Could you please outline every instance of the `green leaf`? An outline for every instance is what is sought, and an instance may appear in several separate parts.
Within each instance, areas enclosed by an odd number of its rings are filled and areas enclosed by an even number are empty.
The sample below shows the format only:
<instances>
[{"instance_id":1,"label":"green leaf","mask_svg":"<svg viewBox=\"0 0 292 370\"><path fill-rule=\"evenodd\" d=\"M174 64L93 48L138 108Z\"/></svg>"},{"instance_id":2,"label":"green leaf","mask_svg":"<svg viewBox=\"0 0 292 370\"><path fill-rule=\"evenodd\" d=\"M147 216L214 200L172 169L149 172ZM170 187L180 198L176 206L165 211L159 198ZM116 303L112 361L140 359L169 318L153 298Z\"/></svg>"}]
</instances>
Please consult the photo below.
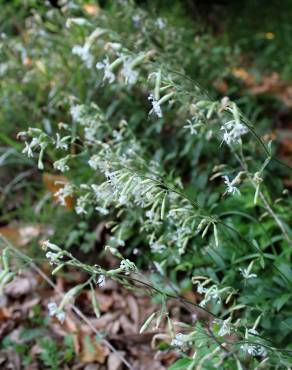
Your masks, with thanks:
<instances>
[{"instance_id":1,"label":"green leaf","mask_svg":"<svg viewBox=\"0 0 292 370\"><path fill-rule=\"evenodd\" d=\"M173 364L169 369L170 370L186 370L187 367L193 364L194 364L194 360L190 358L182 358L184 359L180 359Z\"/></svg>"}]
</instances>

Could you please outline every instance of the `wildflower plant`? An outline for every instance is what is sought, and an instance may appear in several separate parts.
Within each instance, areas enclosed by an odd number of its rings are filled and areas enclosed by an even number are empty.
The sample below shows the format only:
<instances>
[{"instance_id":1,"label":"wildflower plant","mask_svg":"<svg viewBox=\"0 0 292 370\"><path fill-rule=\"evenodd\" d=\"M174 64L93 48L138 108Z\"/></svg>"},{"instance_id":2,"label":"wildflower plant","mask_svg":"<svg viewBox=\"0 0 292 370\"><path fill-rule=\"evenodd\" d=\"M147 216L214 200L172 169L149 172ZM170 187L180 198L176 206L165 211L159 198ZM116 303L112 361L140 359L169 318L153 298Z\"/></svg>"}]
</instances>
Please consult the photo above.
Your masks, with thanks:
<instances>
[{"instance_id":1,"label":"wildflower plant","mask_svg":"<svg viewBox=\"0 0 292 370\"><path fill-rule=\"evenodd\" d=\"M128 287L138 284L148 288L163 301L160 317L168 318L167 299L177 299L193 309L200 319L184 325L185 333L169 331L168 349L175 348L188 358L190 368L260 368L261 364L268 366L289 366L292 351L289 347L291 299L291 270L288 261L291 255L291 230L289 224L291 201L281 183L275 192L270 182L272 173L289 170L275 157L273 144L264 142L254 123L249 120L234 101L226 97L213 100L195 81L190 68L194 59L183 41L190 38L187 30L173 26L170 21L153 17L130 1L124 6L115 1L107 11L100 10L98 16L87 15L81 5L62 7L62 19L54 11L48 14L50 21L63 27L64 45L68 54L67 64L57 67L76 78L81 75L80 90L66 87L57 81L50 85L49 95L57 94L58 99L51 102L51 130L33 127L19 134L24 144L23 152L31 160L36 160L39 171L44 169L67 175L69 181L54 194L61 205L66 206L65 198L69 196L75 199L74 209L77 215L87 221L94 217L105 221L110 236L104 247L120 261L115 268L109 271L99 265L91 266L78 260L71 252L49 241L42 243L54 274L69 265L88 273L87 282L70 290L58 307L56 302L49 302L49 313L63 322L65 318L65 307L84 287L103 286L108 279L113 279ZM29 79L40 68L45 69L45 74L53 73L55 67L48 57L39 63L35 62L25 78ZM198 303L190 302L183 297L183 282L195 290ZM32 19L31 33L44 27L40 19ZM38 41L41 45L52 38L44 29ZM62 59L64 50L56 50L56 59ZM148 280L140 271L150 271ZM147 323L147 328L156 317L152 315ZM123 16L123 27L116 19ZM60 108L62 104L62 114L55 114ZM93 306L97 312L97 303L93 301ZM38 51L32 48L32 55Z\"/></svg>"}]
</instances>

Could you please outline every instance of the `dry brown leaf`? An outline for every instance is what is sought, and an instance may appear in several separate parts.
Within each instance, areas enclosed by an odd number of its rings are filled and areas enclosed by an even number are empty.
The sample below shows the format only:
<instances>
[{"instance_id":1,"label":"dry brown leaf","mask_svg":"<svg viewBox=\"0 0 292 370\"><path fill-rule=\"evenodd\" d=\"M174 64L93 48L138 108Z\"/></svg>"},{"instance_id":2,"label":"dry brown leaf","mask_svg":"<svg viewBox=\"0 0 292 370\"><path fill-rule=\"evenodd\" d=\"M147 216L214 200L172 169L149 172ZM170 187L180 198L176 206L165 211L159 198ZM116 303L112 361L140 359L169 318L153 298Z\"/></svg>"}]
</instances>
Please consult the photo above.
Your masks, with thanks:
<instances>
[{"instance_id":1,"label":"dry brown leaf","mask_svg":"<svg viewBox=\"0 0 292 370\"><path fill-rule=\"evenodd\" d=\"M99 343L93 337L89 346L86 340L86 337L82 337L82 351L80 357L81 362L86 363L90 363L97 362L101 364L103 364L109 354L109 352L108 348Z\"/></svg>"},{"instance_id":2,"label":"dry brown leaf","mask_svg":"<svg viewBox=\"0 0 292 370\"><path fill-rule=\"evenodd\" d=\"M115 312L113 313L107 313L103 315L99 318L89 319L90 323L97 329L95 330L99 330L107 328L107 325L115 320L120 316L120 312ZM88 329L88 326L84 324L82 324L81 328L82 332L85 331L85 333Z\"/></svg>"},{"instance_id":3,"label":"dry brown leaf","mask_svg":"<svg viewBox=\"0 0 292 370\"><path fill-rule=\"evenodd\" d=\"M279 74L275 72L270 75L263 76L258 84L256 80L254 76L253 76L243 68L234 68L231 73L237 78L243 81L249 92L255 95L264 94L276 97L285 103L288 107L292 107L292 85L281 80Z\"/></svg>"},{"instance_id":4,"label":"dry brown leaf","mask_svg":"<svg viewBox=\"0 0 292 370\"><path fill-rule=\"evenodd\" d=\"M127 316L123 315L121 315L120 320L119 318L120 324L122 328L125 333L129 334L133 333L133 334L137 332L137 325L131 322Z\"/></svg>"},{"instance_id":5,"label":"dry brown leaf","mask_svg":"<svg viewBox=\"0 0 292 370\"><path fill-rule=\"evenodd\" d=\"M38 237L43 234L47 235L51 234L51 230L46 228L42 225L36 224L26 224L28 225L17 223L16 222L9 225L0 227L0 233L14 245L18 247L23 247L30 243L33 239Z\"/></svg>"},{"instance_id":6,"label":"dry brown leaf","mask_svg":"<svg viewBox=\"0 0 292 370\"><path fill-rule=\"evenodd\" d=\"M37 283L36 279L32 276L28 276L24 277L20 276L16 276L11 282L6 285L4 292L9 296L13 298L18 298L29 293L35 289Z\"/></svg>"},{"instance_id":7,"label":"dry brown leaf","mask_svg":"<svg viewBox=\"0 0 292 370\"><path fill-rule=\"evenodd\" d=\"M110 370L118 370L122 369L122 363L121 358L115 353L111 353L108 358L107 365L107 369ZM123 357L125 356L125 352L119 351L116 352L122 356L120 357Z\"/></svg>"},{"instance_id":8,"label":"dry brown leaf","mask_svg":"<svg viewBox=\"0 0 292 370\"><path fill-rule=\"evenodd\" d=\"M84 11L90 15L96 15L100 12L100 8L96 5L92 4L85 4L83 7Z\"/></svg>"},{"instance_id":9,"label":"dry brown leaf","mask_svg":"<svg viewBox=\"0 0 292 370\"><path fill-rule=\"evenodd\" d=\"M7 349L3 351L2 350L0 354L1 362L1 369L7 369L20 370L21 368L21 361L20 356L16 351L11 348L12 349ZM3 362L6 362L5 367L3 366Z\"/></svg>"},{"instance_id":10,"label":"dry brown leaf","mask_svg":"<svg viewBox=\"0 0 292 370\"><path fill-rule=\"evenodd\" d=\"M232 70L232 74L237 78L242 80L246 85L247 86L254 86L255 82L255 78L248 72L243 68L233 68Z\"/></svg>"},{"instance_id":11,"label":"dry brown leaf","mask_svg":"<svg viewBox=\"0 0 292 370\"><path fill-rule=\"evenodd\" d=\"M130 316L132 320L133 320L135 324L138 324L139 320L139 308L136 300L132 295L128 295L126 299L127 301L130 312Z\"/></svg>"},{"instance_id":12,"label":"dry brown leaf","mask_svg":"<svg viewBox=\"0 0 292 370\"><path fill-rule=\"evenodd\" d=\"M113 334L117 334L120 328L120 324L119 320L118 320L111 322L107 327L107 329L108 333Z\"/></svg>"},{"instance_id":13,"label":"dry brown leaf","mask_svg":"<svg viewBox=\"0 0 292 370\"><path fill-rule=\"evenodd\" d=\"M98 370L102 368L97 364L87 364L84 368L84 370Z\"/></svg>"}]
</instances>

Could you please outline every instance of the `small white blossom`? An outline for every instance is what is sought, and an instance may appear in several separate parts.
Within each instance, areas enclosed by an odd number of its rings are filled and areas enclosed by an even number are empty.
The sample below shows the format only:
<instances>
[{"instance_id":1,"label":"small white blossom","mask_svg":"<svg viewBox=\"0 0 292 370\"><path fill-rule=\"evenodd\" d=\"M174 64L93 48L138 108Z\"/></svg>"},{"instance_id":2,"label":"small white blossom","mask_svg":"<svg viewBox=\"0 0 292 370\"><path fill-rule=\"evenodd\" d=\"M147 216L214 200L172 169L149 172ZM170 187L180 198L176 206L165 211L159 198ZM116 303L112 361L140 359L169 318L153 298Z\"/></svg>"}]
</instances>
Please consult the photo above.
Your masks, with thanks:
<instances>
[{"instance_id":1,"label":"small white blossom","mask_svg":"<svg viewBox=\"0 0 292 370\"><path fill-rule=\"evenodd\" d=\"M188 124L182 127L189 129L190 129L190 134L193 135L197 134L197 131L194 126L192 122L190 121L192 120L187 120L187 122Z\"/></svg>"},{"instance_id":2,"label":"small white blossom","mask_svg":"<svg viewBox=\"0 0 292 370\"><path fill-rule=\"evenodd\" d=\"M67 183L63 186L65 187L60 188L57 192L54 193L54 195L57 199L58 203L62 205L62 206L66 206L66 198L72 196L74 191L72 184L68 183Z\"/></svg>"},{"instance_id":3,"label":"small white blossom","mask_svg":"<svg viewBox=\"0 0 292 370\"><path fill-rule=\"evenodd\" d=\"M81 26L88 24L90 23L84 18L69 18L66 20L66 24L65 24L67 28L70 28L72 24L75 24Z\"/></svg>"},{"instance_id":4,"label":"small white blossom","mask_svg":"<svg viewBox=\"0 0 292 370\"><path fill-rule=\"evenodd\" d=\"M230 145L232 143L238 143L242 135L248 133L248 128L244 125L239 122L234 121L236 120L231 120L224 124L221 128L221 130L224 130L223 139L226 143L226 144Z\"/></svg>"},{"instance_id":5,"label":"small white blossom","mask_svg":"<svg viewBox=\"0 0 292 370\"><path fill-rule=\"evenodd\" d=\"M159 254L163 253L166 248L167 247L163 244L157 243L158 242L151 244L150 247L153 253L159 253Z\"/></svg>"},{"instance_id":6,"label":"small white blossom","mask_svg":"<svg viewBox=\"0 0 292 370\"><path fill-rule=\"evenodd\" d=\"M50 260L50 265L57 265L60 261L58 260L63 258L63 257L62 253L54 253L49 251L49 252L46 253L46 258Z\"/></svg>"},{"instance_id":7,"label":"small white blossom","mask_svg":"<svg viewBox=\"0 0 292 370\"><path fill-rule=\"evenodd\" d=\"M155 21L157 22L155 22L159 29L164 29L166 25L166 21L164 19L160 18L159 18Z\"/></svg>"},{"instance_id":8,"label":"small white blossom","mask_svg":"<svg viewBox=\"0 0 292 370\"><path fill-rule=\"evenodd\" d=\"M33 138L30 143L26 142L25 143L25 147L22 151L22 153L27 154L28 158L32 158L33 156L33 150L36 146L40 145L39 139L37 138Z\"/></svg>"},{"instance_id":9,"label":"small white blossom","mask_svg":"<svg viewBox=\"0 0 292 370\"><path fill-rule=\"evenodd\" d=\"M95 170L97 170L99 166L100 160L99 156L98 155L94 155L89 159L88 163L91 168Z\"/></svg>"},{"instance_id":10,"label":"small white blossom","mask_svg":"<svg viewBox=\"0 0 292 370\"><path fill-rule=\"evenodd\" d=\"M123 46L119 43L113 42L108 42L105 47L105 49L109 49L108 48L116 51L120 50L122 47Z\"/></svg>"},{"instance_id":11,"label":"small white blossom","mask_svg":"<svg viewBox=\"0 0 292 370\"><path fill-rule=\"evenodd\" d=\"M136 269L136 267L134 263L127 259L125 259L121 261L120 266L120 267L126 275L129 275L131 271L135 271Z\"/></svg>"},{"instance_id":12,"label":"small white blossom","mask_svg":"<svg viewBox=\"0 0 292 370\"><path fill-rule=\"evenodd\" d=\"M71 116L72 116L73 121L78 122L81 120L84 114L84 106L82 105L74 105L76 106L71 106L70 111Z\"/></svg>"},{"instance_id":13,"label":"small white blossom","mask_svg":"<svg viewBox=\"0 0 292 370\"><path fill-rule=\"evenodd\" d=\"M107 215L109 214L109 210L103 207L101 207L97 206L96 208L95 206L95 210L99 212L99 213L103 215Z\"/></svg>"},{"instance_id":14,"label":"small white blossom","mask_svg":"<svg viewBox=\"0 0 292 370\"><path fill-rule=\"evenodd\" d=\"M82 196L77 199L77 204L75 208L76 213L79 215L83 214L87 214L87 212L85 208L87 204L87 198L84 196Z\"/></svg>"},{"instance_id":15,"label":"small white blossom","mask_svg":"<svg viewBox=\"0 0 292 370\"><path fill-rule=\"evenodd\" d=\"M85 64L88 69L90 69L93 65L94 60L93 56L90 52L91 43L85 43L83 46L79 45L75 45L72 49L72 53L80 57L81 59Z\"/></svg>"},{"instance_id":16,"label":"small white blossom","mask_svg":"<svg viewBox=\"0 0 292 370\"><path fill-rule=\"evenodd\" d=\"M137 71L133 69L131 65L132 61L130 58L125 58L123 64L123 68L121 69L121 73L125 80L125 83L131 85L135 84L138 78L138 73Z\"/></svg>"},{"instance_id":17,"label":"small white blossom","mask_svg":"<svg viewBox=\"0 0 292 370\"><path fill-rule=\"evenodd\" d=\"M97 284L100 286L98 287L103 287L105 284L105 276L103 275L99 275L98 279L97 280Z\"/></svg>"},{"instance_id":18,"label":"small white blossom","mask_svg":"<svg viewBox=\"0 0 292 370\"><path fill-rule=\"evenodd\" d=\"M266 351L265 348L259 345L250 344L246 343L240 346L240 347L245 354L248 354L252 356L262 356L266 355Z\"/></svg>"},{"instance_id":19,"label":"small white blossom","mask_svg":"<svg viewBox=\"0 0 292 370\"><path fill-rule=\"evenodd\" d=\"M110 67L111 67L111 65L107 56L102 62L98 62L96 65L96 68L100 70L103 69L104 71L104 75L103 80L108 80L110 84L111 83L115 81L115 75L112 71Z\"/></svg>"},{"instance_id":20,"label":"small white blossom","mask_svg":"<svg viewBox=\"0 0 292 370\"><path fill-rule=\"evenodd\" d=\"M149 114L152 114L154 112L157 116L158 118L162 118L162 112L159 102L154 98L153 94L150 94L148 98L148 99L151 103L152 105L152 109Z\"/></svg>"},{"instance_id":21,"label":"small white blossom","mask_svg":"<svg viewBox=\"0 0 292 370\"><path fill-rule=\"evenodd\" d=\"M239 270L244 279L249 279L258 277L256 276L258 275L254 273L250 273L249 269L241 268L239 268Z\"/></svg>"},{"instance_id":22,"label":"small white blossom","mask_svg":"<svg viewBox=\"0 0 292 370\"><path fill-rule=\"evenodd\" d=\"M46 240L41 242L42 248L42 249L46 251L46 250L50 249L56 252L60 252L62 251L60 247L55 244L52 243L48 240Z\"/></svg>"},{"instance_id":23,"label":"small white blossom","mask_svg":"<svg viewBox=\"0 0 292 370\"><path fill-rule=\"evenodd\" d=\"M25 147L22 151L23 154L27 154L28 158L32 158L34 156L33 153L31 145L27 142L25 142Z\"/></svg>"},{"instance_id":24,"label":"small white blossom","mask_svg":"<svg viewBox=\"0 0 292 370\"><path fill-rule=\"evenodd\" d=\"M48 305L49 314L50 316L54 316L63 324L64 321L66 316L64 311L59 309L56 304L55 302L50 302Z\"/></svg>"},{"instance_id":25,"label":"small white blossom","mask_svg":"<svg viewBox=\"0 0 292 370\"><path fill-rule=\"evenodd\" d=\"M229 180L228 176L223 176L224 182L226 184L227 188L226 190L227 192L233 194L231 195L238 194L240 195L240 190L235 186L234 185L234 180L232 181Z\"/></svg>"},{"instance_id":26,"label":"small white blossom","mask_svg":"<svg viewBox=\"0 0 292 370\"><path fill-rule=\"evenodd\" d=\"M197 292L200 294L204 294L208 291L207 290L199 281L197 284Z\"/></svg>"},{"instance_id":27,"label":"small white blossom","mask_svg":"<svg viewBox=\"0 0 292 370\"><path fill-rule=\"evenodd\" d=\"M135 27L139 27L140 26L141 18L141 17L137 14L133 16L132 19L133 23Z\"/></svg>"},{"instance_id":28,"label":"small white blossom","mask_svg":"<svg viewBox=\"0 0 292 370\"><path fill-rule=\"evenodd\" d=\"M188 336L184 334L180 333L179 333L177 334L176 334L175 338L172 339L171 344L173 346L178 347L180 348L185 346L188 340Z\"/></svg>"},{"instance_id":29,"label":"small white blossom","mask_svg":"<svg viewBox=\"0 0 292 370\"><path fill-rule=\"evenodd\" d=\"M217 301L218 304L221 300L220 294L217 286L215 285L214 285L209 289L208 289L207 293L208 297Z\"/></svg>"},{"instance_id":30,"label":"small white blossom","mask_svg":"<svg viewBox=\"0 0 292 370\"><path fill-rule=\"evenodd\" d=\"M116 141L118 142L122 140L123 138L122 134L118 131L117 130L113 130L112 134L115 140Z\"/></svg>"},{"instance_id":31,"label":"small white blossom","mask_svg":"<svg viewBox=\"0 0 292 370\"><path fill-rule=\"evenodd\" d=\"M59 160L53 163L54 168L62 172L68 171L70 169L68 165L67 166L68 157L69 156L62 158Z\"/></svg>"},{"instance_id":32,"label":"small white blossom","mask_svg":"<svg viewBox=\"0 0 292 370\"><path fill-rule=\"evenodd\" d=\"M55 145L56 149L58 149L67 150L68 148L68 143L67 145L66 140L68 140L68 137L63 137L62 139L58 133L56 135L56 140Z\"/></svg>"},{"instance_id":33,"label":"small white blossom","mask_svg":"<svg viewBox=\"0 0 292 370\"><path fill-rule=\"evenodd\" d=\"M231 333L231 326L229 322L230 320L229 319L225 320L222 320L224 321L218 320L216 320L214 321L220 325L220 328L218 332L218 336L223 336L232 334Z\"/></svg>"}]
</instances>

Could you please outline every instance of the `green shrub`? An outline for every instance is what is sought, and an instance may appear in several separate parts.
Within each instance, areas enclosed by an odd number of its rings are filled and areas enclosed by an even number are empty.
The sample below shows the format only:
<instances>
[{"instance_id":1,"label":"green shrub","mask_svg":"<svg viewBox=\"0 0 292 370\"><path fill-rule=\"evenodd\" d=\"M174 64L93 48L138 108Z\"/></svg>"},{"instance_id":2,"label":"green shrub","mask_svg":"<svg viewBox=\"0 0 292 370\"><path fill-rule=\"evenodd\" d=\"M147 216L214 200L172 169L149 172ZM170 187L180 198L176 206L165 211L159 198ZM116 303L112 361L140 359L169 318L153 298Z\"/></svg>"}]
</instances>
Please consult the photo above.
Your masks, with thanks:
<instances>
[{"instance_id":1,"label":"green shrub","mask_svg":"<svg viewBox=\"0 0 292 370\"><path fill-rule=\"evenodd\" d=\"M171 19L157 18L130 3L119 1L112 4L106 12L97 7L94 15L87 14L85 5L75 3L62 9L32 15L22 36L2 37L1 47L5 55L2 62L1 123L12 122L11 127L18 128L20 117L33 126L17 135L25 141L24 153L32 160L37 157L38 170L65 174L67 178L55 195L62 206L69 197L75 199L75 210L78 216L73 223L73 229L64 236L77 244L84 233L90 245L90 225L93 219L104 220L110 236L104 249L121 260L120 265L109 271L99 265L98 256L93 266L80 261L58 241L43 243L47 258L56 266L54 273L69 264L90 274L87 282L70 290L60 304L50 303L50 314L64 320L64 306L87 285L102 285L109 277L127 286L137 282L153 289L153 295L162 302L161 311L151 316L143 326L144 331L152 322L167 318L170 324L169 339L165 349L176 347L184 357L172 369L255 368L288 367L291 362L291 230L288 223L291 218L291 200L280 178L289 169L275 157L273 144L264 142L255 123L250 121L233 101L226 97L214 100L194 80L210 81L225 70L214 68L218 60L224 65L226 50L206 53L206 44L215 42L207 36L196 36L195 30L177 26ZM197 317L193 323L185 323L181 333L174 334L165 303L170 298L176 298L188 306L193 305ZM199 304L189 302L181 295L193 285L200 300ZM149 270L149 282L141 272Z\"/></svg>"}]
</instances>

